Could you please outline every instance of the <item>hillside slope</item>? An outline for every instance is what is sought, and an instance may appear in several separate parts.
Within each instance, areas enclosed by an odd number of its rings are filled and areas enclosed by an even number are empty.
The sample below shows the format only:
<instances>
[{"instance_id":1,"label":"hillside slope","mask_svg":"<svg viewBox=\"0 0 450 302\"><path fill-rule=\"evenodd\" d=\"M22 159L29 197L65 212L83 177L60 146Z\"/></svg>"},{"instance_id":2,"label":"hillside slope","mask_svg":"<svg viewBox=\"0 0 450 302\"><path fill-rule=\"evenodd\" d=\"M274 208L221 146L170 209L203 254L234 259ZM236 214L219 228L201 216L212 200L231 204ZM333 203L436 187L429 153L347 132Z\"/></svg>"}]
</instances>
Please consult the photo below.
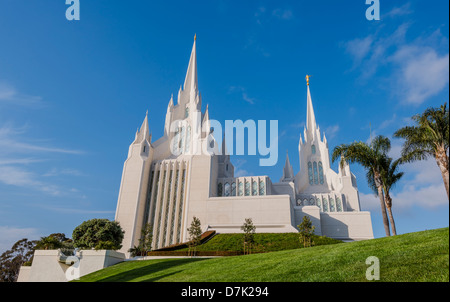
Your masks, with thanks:
<instances>
[{"instance_id":1,"label":"hillside slope","mask_svg":"<svg viewBox=\"0 0 450 302\"><path fill-rule=\"evenodd\" d=\"M79 281L86 282L102 281L113 282L121 282L125 281L140 282L144 281L187 282L199 281L206 282L221 281L232 282L263 282L268 281L279 282L328 281L366 281L366 271L369 266L365 263L368 256L377 256L380 262L380 281L388 282L393 281L449 281L449 228L432 230L364 241L318 246L308 248L249 255L207 259L192 258L137 261L126 261L82 277Z\"/></svg>"}]
</instances>

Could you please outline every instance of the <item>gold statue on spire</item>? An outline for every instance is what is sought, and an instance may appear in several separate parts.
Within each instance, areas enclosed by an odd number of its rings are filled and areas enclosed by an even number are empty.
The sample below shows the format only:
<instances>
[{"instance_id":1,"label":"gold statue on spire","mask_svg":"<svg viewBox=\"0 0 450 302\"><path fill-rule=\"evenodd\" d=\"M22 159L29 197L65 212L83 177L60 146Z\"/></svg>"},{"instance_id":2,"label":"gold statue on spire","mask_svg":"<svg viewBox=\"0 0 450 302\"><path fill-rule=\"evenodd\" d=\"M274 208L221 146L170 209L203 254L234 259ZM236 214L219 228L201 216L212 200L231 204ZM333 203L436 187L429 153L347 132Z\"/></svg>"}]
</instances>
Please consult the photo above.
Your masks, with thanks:
<instances>
[{"instance_id":1,"label":"gold statue on spire","mask_svg":"<svg viewBox=\"0 0 450 302\"><path fill-rule=\"evenodd\" d=\"M196 32L194 36L194 41L196 41Z\"/></svg>"},{"instance_id":2,"label":"gold statue on spire","mask_svg":"<svg viewBox=\"0 0 450 302\"><path fill-rule=\"evenodd\" d=\"M311 76L310 75L306 75L307 86L308 85L309 87L309 79Z\"/></svg>"}]
</instances>

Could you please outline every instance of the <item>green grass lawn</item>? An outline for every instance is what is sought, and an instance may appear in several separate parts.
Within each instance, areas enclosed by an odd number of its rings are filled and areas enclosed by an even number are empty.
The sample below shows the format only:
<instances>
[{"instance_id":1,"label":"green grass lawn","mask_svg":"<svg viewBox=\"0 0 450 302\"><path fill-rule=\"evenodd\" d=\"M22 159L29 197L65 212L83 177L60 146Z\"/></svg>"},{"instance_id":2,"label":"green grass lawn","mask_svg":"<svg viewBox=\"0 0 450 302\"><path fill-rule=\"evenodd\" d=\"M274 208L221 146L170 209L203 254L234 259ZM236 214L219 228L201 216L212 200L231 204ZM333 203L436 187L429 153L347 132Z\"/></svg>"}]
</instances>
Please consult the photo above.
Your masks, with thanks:
<instances>
[{"instance_id":1,"label":"green grass lawn","mask_svg":"<svg viewBox=\"0 0 450 302\"><path fill-rule=\"evenodd\" d=\"M355 242L316 246L309 248L286 250L267 253L207 259L193 258L134 261L123 262L82 277L79 281L90 282L99 281L116 282L129 281L136 282L151 281L178 282L271 282L340 281L349 282L366 281L366 271L369 266L365 262L367 257L372 256L378 257L380 262L380 281L388 282L395 281L403 282L416 281L449 281L449 228L444 228L377 239Z\"/></svg>"}]
</instances>

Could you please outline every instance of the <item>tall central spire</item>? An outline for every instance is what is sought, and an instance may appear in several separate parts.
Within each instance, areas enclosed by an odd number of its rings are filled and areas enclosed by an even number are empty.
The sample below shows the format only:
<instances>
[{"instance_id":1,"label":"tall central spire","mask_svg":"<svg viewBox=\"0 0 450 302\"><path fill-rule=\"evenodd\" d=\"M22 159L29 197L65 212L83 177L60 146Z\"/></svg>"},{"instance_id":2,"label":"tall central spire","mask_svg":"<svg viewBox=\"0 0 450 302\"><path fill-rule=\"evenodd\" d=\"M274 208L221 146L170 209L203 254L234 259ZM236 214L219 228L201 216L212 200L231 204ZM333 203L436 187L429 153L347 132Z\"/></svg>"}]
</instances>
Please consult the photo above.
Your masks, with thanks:
<instances>
[{"instance_id":1,"label":"tall central spire","mask_svg":"<svg viewBox=\"0 0 450 302\"><path fill-rule=\"evenodd\" d=\"M192 50L189 63L185 80L183 90L195 91L196 90L198 86L197 79L197 70L196 49L196 34L194 37L194 41Z\"/></svg>"},{"instance_id":2,"label":"tall central spire","mask_svg":"<svg viewBox=\"0 0 450 302\"><path fill-rule=\"evenodd\" d=\"M309 79L310 75L306 77L307 81L307 129L313 131L316 129L316 121L313 108L311 94L310 95Z\"/></svg>"}]
</instances>

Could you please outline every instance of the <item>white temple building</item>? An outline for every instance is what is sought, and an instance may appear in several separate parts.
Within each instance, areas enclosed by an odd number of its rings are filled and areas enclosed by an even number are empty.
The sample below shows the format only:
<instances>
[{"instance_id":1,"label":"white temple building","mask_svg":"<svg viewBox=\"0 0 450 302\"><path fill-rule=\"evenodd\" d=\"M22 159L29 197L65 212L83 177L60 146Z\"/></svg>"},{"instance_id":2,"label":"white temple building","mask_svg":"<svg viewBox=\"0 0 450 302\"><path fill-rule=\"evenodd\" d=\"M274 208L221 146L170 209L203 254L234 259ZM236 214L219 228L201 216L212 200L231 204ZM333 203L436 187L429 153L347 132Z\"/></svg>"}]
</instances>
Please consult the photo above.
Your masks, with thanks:
<instances>
[{"instance_id":1,"label":"white temple building","mask_svg":"<svg viewBox=\"0 0 450 302\"><path fill-rule=\"evenodd\" d=\"M300 170L296 175L287 155L282 177L279 182L274 182L267 176L256 176L234 177L234 167L227 152L224 138L220 151L211 130L208 107L202 112L202 98L198 89L197 72L196 43L195 38L183 87L179 90L176 105L172 96L167 107L164 135L153 142L150 133L147 114L129 149L128 156L124 164L115 218L125 231L122 252L127 252L129 248L138 245L143 225L149 222L153 227L153 250L188 241L187 230L194 216L200 219L203 231L214 230L218 233L238 233L246 218L252 218L256 231L268 233L297 232L297 225L301 223L303 216L308 215L316 227L315 234L343 240L360 240L374 238L370 212L361 211L356 179L348 165L339 168L338 174L331 169L328 145L325 135L322 136L316 121L307 75L307 123L299 143ZM196 152L205 145L212 146L215 152Z\"/></svg>"}]
</instances>

